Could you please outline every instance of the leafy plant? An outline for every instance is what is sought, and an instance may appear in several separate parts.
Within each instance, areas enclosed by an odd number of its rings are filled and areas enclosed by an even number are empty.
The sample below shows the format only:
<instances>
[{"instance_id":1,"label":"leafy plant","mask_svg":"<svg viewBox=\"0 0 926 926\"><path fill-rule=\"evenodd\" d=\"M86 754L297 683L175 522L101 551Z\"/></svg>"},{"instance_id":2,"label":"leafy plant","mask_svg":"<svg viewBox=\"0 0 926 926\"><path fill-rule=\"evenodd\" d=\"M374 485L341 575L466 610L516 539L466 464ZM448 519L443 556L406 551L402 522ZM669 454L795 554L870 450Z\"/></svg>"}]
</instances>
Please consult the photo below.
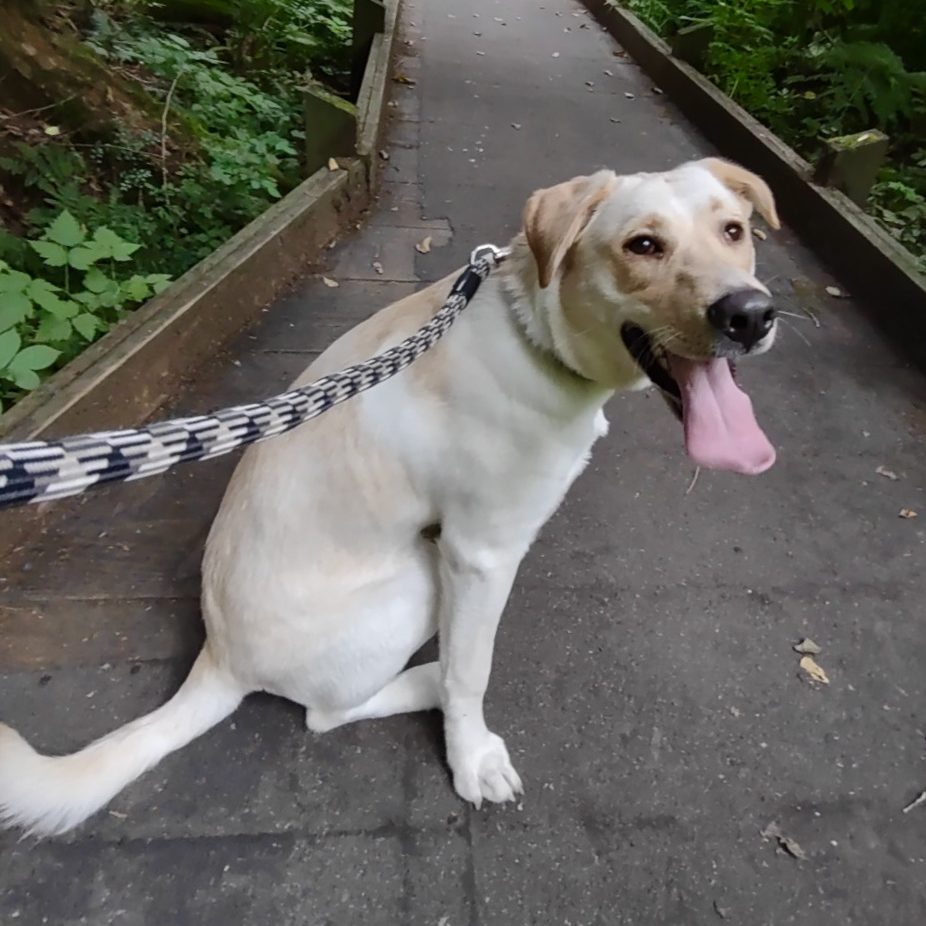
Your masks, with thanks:
<instances>
[{"instance_id":1,"label":"leafy plant","mask_svg":"<svg viewBox=\"0 0 926 926\"><path fill-rule=\"evenodd\" d=\"M926 176L924 146L926 130L926 17L905 0L691 0L624 0L619 4L630 8L661 34L668 35L685 25L700 22L710 23L715 31L705 65L706 74L737 102L810 159L816 156L824 139L879 128L891 139L890 162L872 192L870 212L885 228L917 255L926 270Z\"/></svg>"},{"instance_id":2,"label":"leafy plant","mask_svg":"<svg viewBox=\"0 0 926 926\"><path fill-rule=\"evenodd\" d=\"M106 58L112 70L141 84L164 121L127 120L104 136L50 135L33 144L5 144L0 162L0 181L16 187L25 235L0 232L0 403L16 399L139 304L212 251L301 180L299 153L304 131L300 88L311 75L344 85L349 69L353 0L89 0L78 5L71 21L95 54Z\"/></svg>"},{"instance_id":3,"label":"leafy plant","mask_svg":"<svg viewBox=\"0 0 926 926\"><path fill-rule=\"evenodd\" d=\"M39 256L43 269L42 275L33 275L0 260L0 411L4 401L34 389L40 384L42 372L76 355L83 347L118 321L128 309L143 302L166 287L171 279L165 274L124 274L121 268L130 263L139 246L125 240L108 228L100 227L90 233L66 210L54 219L40 238L29 242L31 249Z\"/></svg>"}]
</instances>

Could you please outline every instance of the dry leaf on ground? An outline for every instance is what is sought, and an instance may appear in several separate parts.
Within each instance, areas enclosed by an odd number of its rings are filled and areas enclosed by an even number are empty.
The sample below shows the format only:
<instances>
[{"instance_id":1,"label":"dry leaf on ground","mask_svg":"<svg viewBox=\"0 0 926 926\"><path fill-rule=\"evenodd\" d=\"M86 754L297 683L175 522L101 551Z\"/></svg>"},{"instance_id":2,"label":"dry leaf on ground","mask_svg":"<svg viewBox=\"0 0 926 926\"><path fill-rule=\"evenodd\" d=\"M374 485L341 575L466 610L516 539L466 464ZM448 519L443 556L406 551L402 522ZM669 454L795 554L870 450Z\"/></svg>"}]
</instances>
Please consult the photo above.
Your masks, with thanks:
<instances>
[{"instance_id":1,"label":"dry leaf on ground","mask_svg":"<svg viewBox=\"0 0 926 926\"><path fill-rule=\"evenodd\" d=\"M335 288L339 287L339 283L333 279L323 275L322 280L325 286L331 288Z\"/></svg>"},{"instance_id":2,"label":"dry leaf on ground","mask_svg":"<svg viewBox=\"0 0 926 926\"><path fill-rule=\"evenodd\" d=\"M380 261L374 260L372 263L372 267L376 273L382 275L384 272L383 266Z\"/></svg>"},{"instance_id":3,"label":"dry leaf on ground","mask_svg":"<svg viewBox=\"0 0 926 926\"><path fill-rule=\"evenodd\" d=\"M819 655L822 651L821 647L812 640L808 638L803 638L801 641L793 646L795 652L802 655Z\"/></svg>"},{"instance_id":4,"label":"dry leaf on ground","mask_svg":"<svg viewBox=\"0 0 926 926\"><path fill-rule=\"evenodd\" d=\"M907 508L903 508L899 511L898 516L904 519L912 519L918 517L918 514L915 510Z\"/></svg>"},{"instance_id":5,"label":"dry leaf on ground","mask_svg":"<svg viewBox=\"0 0 926 926\"><path fill-rule=\"evenodd\" d=\"M895 472L879 464L875 471L878 474L892 481L897 481L899 478Z\"/></svg>"},{"instance_id":6,"label":"dry leaf on ground","mask_svg":"<svg viewBox=\"0 0 926 926\"><path fill-rule=\"evenodd\" d=\"M335 158L331 157L328 161L328 169L331 171L336 171L341 169L339 163Z\"/></svg>"},{"instance_id":7,"label":"dry leaf on ground","mask_svg":"<svg viewBox=\"0 0 926 926\"><path fill-rule=\"evenodd\" d=\"M428 236L419 242L415 244L415 250L422 254L426 254L430 252L431 248L432 236Z\"/></svg>"},{"instance_id":8,"label":"dry leaf on ground","mask_svg":"<svg viewBox=\"0 0 926 926\"><path fill-rule=\"evenodd\" d=\"M816 662L810 655L805 655L800 661L799 665L810 677L814 681L824 684L829 684L830 681L826 673Z\"/></svg>"},{"instance_id":9,"label":"dry leaf on ground","mask_svg":"<svg viewBox=\"0 0 926 926\"><path fill-rule=\"evenodd\" d=\"M796 859L801 860L806 860L807 856L799 843L784 834L777 822L771 822L759 833L763 838L774 840L779 848Z\"/></svg>"},{"instance_id":10,"label":"dry leaf on ground","mask_svg":"<svg viewBox=\"0 0 926 926\"><path fill-rule=\"evenodd\" d=\"M757 239L762 240L767 240L767 235L762 229L758 228L753 228L752 233Z\"/></svg>"}]
</instances>

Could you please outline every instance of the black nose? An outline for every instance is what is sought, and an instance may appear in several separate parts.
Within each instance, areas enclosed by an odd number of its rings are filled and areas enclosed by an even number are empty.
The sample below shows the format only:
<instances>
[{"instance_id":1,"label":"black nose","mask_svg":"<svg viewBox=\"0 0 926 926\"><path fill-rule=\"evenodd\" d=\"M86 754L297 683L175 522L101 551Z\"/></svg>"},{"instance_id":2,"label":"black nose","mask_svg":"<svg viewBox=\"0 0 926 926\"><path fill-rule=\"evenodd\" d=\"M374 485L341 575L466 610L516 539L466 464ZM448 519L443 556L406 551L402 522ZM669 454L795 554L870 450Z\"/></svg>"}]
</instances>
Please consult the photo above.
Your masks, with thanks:
<instances>
[{"instance_id":1,"label":"black nose","mask_svg":"<svg viewBox=\"0 0 926 926\"><path fill-rule=\"evenodd\" d=\"M715 329L730 339L742 345L749 350L770 332L777 314L770 296L756 289L745 289L729 293L719 299L708 308L707 315L708 320Z\"/></svg>"}]
</instances>

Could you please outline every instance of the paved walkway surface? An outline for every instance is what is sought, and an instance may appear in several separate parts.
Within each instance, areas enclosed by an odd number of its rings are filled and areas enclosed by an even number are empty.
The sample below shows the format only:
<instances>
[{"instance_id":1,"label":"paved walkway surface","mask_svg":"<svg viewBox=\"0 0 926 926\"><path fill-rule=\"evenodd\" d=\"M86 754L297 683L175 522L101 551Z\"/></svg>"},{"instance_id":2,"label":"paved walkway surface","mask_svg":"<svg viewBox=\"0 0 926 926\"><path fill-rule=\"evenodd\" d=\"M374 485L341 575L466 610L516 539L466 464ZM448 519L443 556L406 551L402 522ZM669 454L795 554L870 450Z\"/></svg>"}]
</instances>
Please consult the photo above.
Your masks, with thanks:
<instances>
[{"instance_id":1,"label":"paved walkway surface","mask_svg":"<svg viewBox=\"0 0 926 926\"><path fill-rule=\"evenodd\" d=\"M925 379L898 359L857 304L824 295L832 280L787 229L760 243L761 270L789 312L778 348L743 371L762 419L781 451L777 467L758 480L703 472L693 487L677 427L657 396L620 396L610 404L611 434L525 563L502 625L488 707L491 725L506 737L527 789L522 805L471 811L454 797L443 761L437 715L416 715L357 725L318 737L305 733L301 710L280 700L254 696L234 717L149 773L76 833L37 845L0 836L0 922L24 924L434 926L700 926L724 921L749 926L915 926L926 922L926 807L900 812L926 785ZM534 188L607 165L620 170L667 167L711 150L621 51L570 0L415 0L407 5L399 70L416 84L396 84L392 137L381 203L368 225L332 250L326 272L340 288L308 278L240 339L228 360L196 378L177 409L200 410L273 393L337 335L369 312L458 265L478 241L503 241L517 229L523 201ZM163 702L188 669L201 635L196 598L201 545L234 460L224 460L65 504L45 538L7 565L0 590L0 714L46 751L70 750ZM820 643L829 686L809 685L790 646L805 635ZM807 857L797 860L760 832L774 821ZM427 235L434 245L427 255L413 249Z\"/></svg>"}]
</instances>

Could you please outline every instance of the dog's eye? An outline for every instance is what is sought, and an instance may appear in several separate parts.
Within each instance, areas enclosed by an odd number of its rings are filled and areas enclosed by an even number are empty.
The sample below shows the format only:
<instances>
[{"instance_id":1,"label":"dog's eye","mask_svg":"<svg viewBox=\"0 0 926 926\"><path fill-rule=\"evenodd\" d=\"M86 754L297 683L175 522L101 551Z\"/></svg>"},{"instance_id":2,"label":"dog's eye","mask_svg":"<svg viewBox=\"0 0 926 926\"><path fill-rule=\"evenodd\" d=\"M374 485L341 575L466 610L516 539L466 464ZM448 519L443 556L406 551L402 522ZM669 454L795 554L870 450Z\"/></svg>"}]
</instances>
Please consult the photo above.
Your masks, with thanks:
<instances>
[{"instance_id":1,"label":"dog's eye","mask_svg":"<svg viewBox=\"0 0 926 926\"><path fill-rule=\"evenodd\" d=\"M625 249L635 254L642 256L657 256L664 253L664 247L661 241L653 236L645 235L640 235L631 239L625 243Z\"/></svg>"},{"instance_id":2,"label":"dog's eye","mask_svg":"<svg viewBox=\"0 0 926 926\"><path fill-rule=\"evenodd\" d=\"M737 242L741 240L744 234L744 228L742 224L738 222L728 222L724 228L724 235L730 242Z\"/></svg>"}]
</instances>

